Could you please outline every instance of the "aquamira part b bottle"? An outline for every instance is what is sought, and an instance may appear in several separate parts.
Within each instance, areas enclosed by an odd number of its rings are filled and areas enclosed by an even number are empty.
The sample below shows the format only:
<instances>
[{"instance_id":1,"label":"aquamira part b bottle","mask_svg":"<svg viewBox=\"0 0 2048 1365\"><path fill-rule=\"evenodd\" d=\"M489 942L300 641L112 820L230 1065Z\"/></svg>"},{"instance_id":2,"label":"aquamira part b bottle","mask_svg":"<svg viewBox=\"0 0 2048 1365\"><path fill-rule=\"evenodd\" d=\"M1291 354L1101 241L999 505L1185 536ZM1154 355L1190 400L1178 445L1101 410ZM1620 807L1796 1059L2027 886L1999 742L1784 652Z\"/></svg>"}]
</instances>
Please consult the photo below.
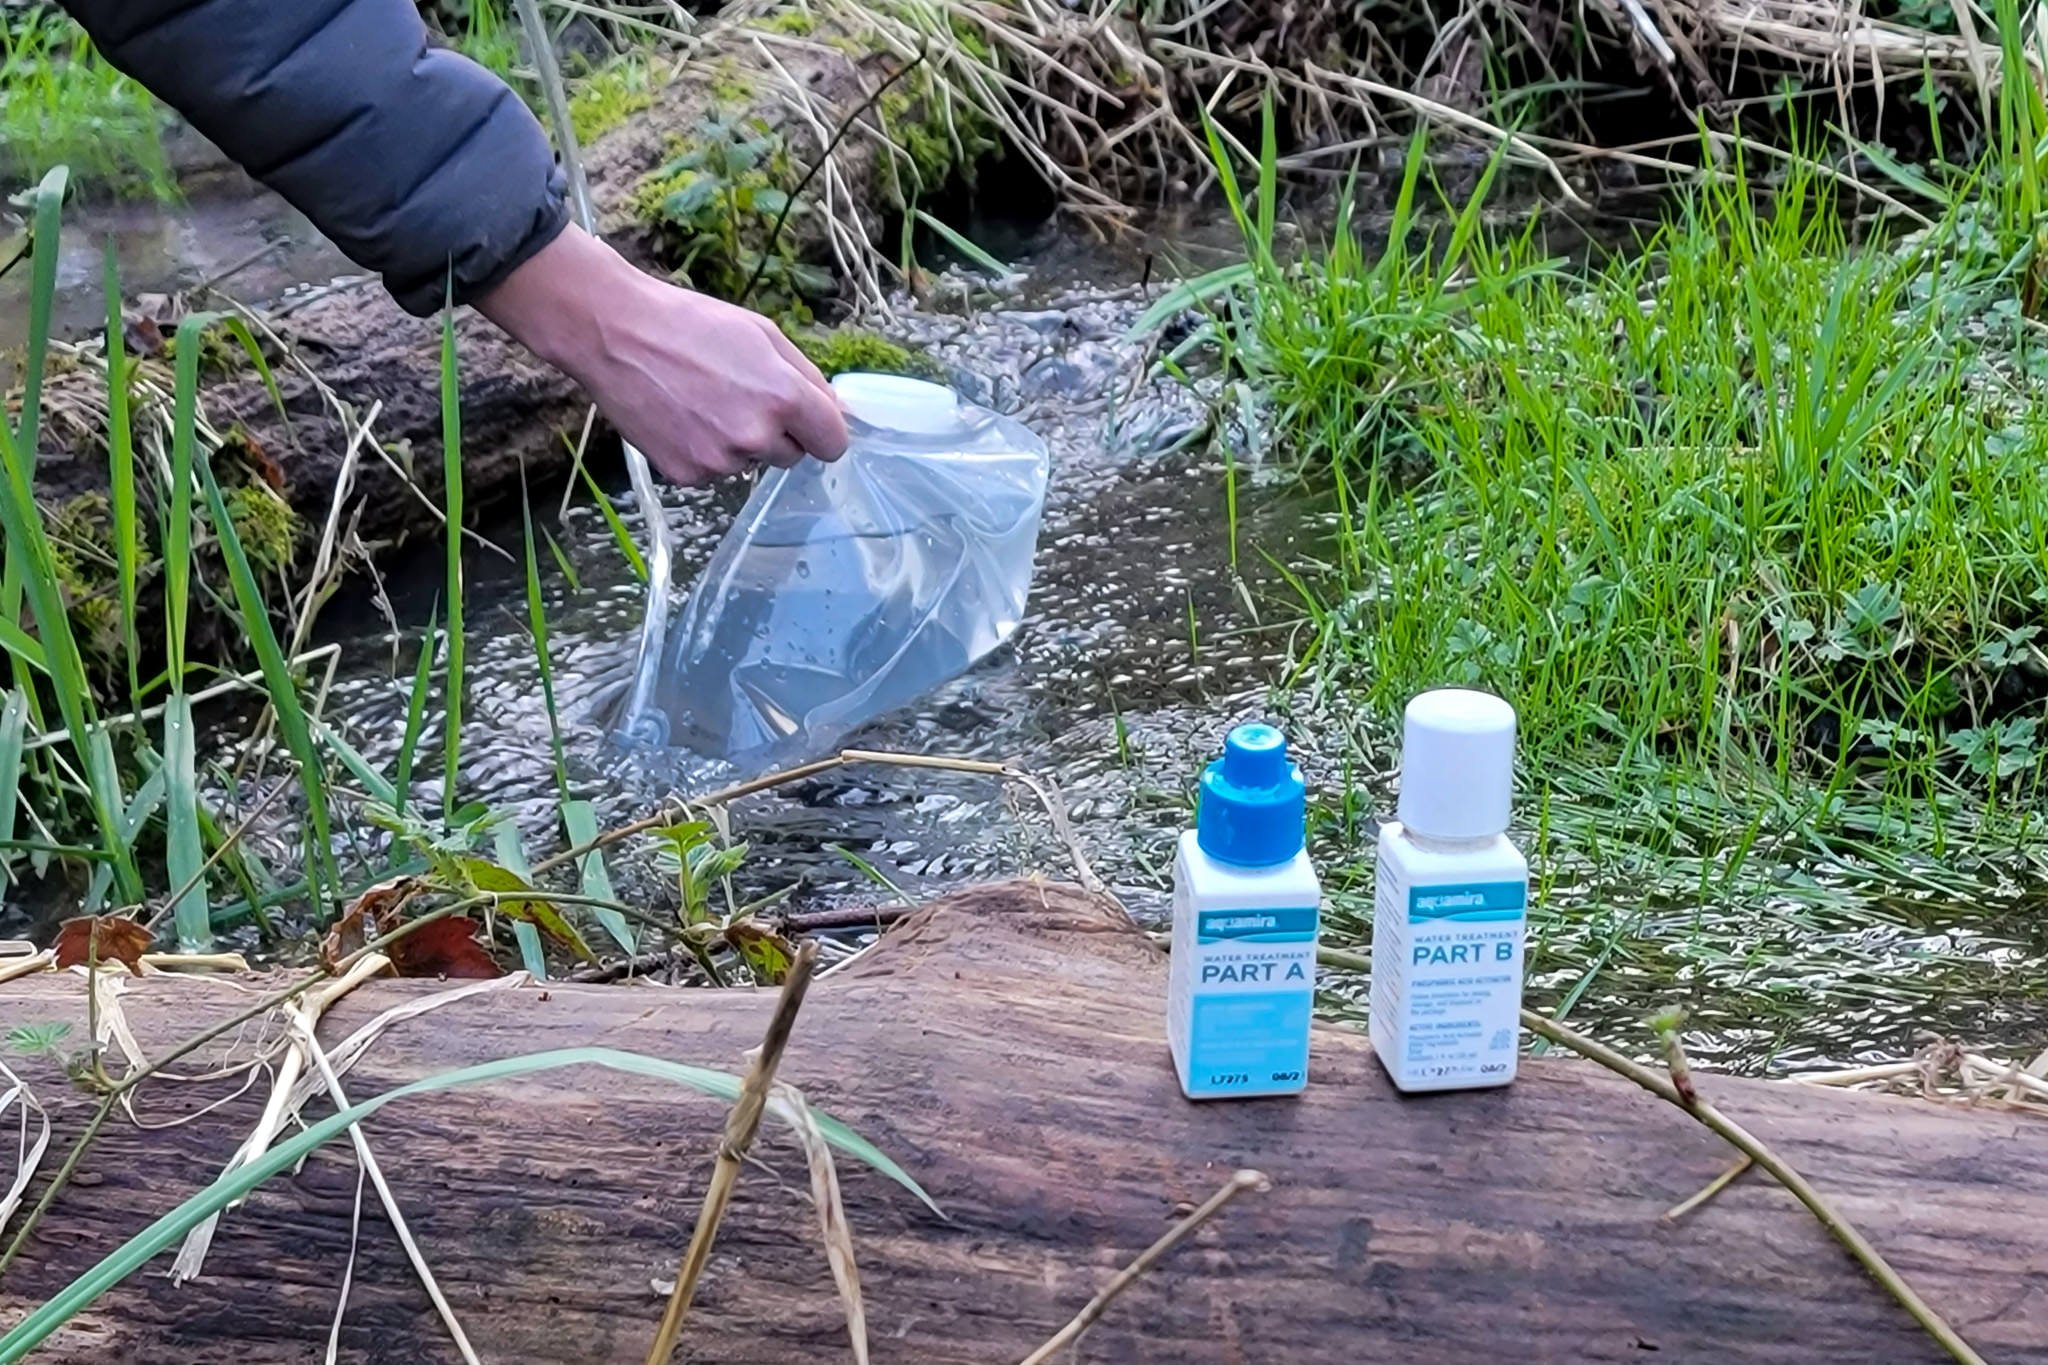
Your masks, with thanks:
<instances>
[{"instance_id":1,"label":"aquamira part b bottle","mask_svg":"<svg viewBox=\"0 0 2048 1365\"><path fill-rule=\"evenodd\" d=\"M1397 820L1381 827L1377 855L1369 1032L1376 1052L1397 1088L1418 1091L1499 1086L1513 1081L1518 1060L1528 874L1525 858L1505 836L1510 814L1515 715L1507 702L1485 692L1447 688L1418 695L1405 710Z\"/></svg>"},{"instance_id":2,"label":"aquamira part b bottle","mask_svg":"<svg viewBox=\"0 0 2048 1365\"><path fill-rule=\"evenodd\" d=\"M1305 786L1279 731L1268 724L1238 726L1227 738L1224 755L1202 775L1195 830L1182 833L1176 860L1168 1025L1170 1048L1182 1089L1190 1099L1235 1098L1298 1093L1307 1082L1321 888L1304 848Z\"/></svg>"}]
</instances>

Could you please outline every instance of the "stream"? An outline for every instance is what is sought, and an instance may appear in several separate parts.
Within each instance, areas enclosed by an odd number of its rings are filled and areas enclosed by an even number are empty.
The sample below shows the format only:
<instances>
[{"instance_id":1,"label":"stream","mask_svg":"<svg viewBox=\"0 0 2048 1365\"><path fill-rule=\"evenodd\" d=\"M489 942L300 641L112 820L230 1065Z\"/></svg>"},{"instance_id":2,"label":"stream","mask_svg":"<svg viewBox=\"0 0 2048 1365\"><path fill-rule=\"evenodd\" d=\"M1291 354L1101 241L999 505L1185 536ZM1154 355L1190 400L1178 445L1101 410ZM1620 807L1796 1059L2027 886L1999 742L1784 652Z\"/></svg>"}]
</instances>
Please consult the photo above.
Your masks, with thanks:
<instances>
[{"instance_id":1,"label":"stream","mask_svg":"<svg viewBox=\"0 0 2048 1365\"><path fill-rule=\"evenodd\" d=\"M863 749L1010 761L1058 783L1086 858L1141 920L1164 921L1174 837L1189 822L1195 779L1234 722L1279 715L1296 739L1315 801L1365 817L1318 821L1317 853L1357 855L1393 802L1392 762L1352 766L1360 720L1341 699L1278 690L1299 616L1273 564L1311 560L1324 531L1312 498L1282 473L1237 465L1239 569L1232 566L1227 478L1202 399L1177 381L1148 374L1126 331L1156 290L1138 287L1147 256L1171 241L1196 270L1228 258L1215 224L1178 224L1110 250L1042 230L991 244L1022 272L996 288L941 274L934 299L900 308L879 329L930 352L969 398L1012 414L1050 442L1054 464L1030 609L1013 642L964 676L854 738ZM1715 907L1637 865L1607 866L1521 828L1542 891L1532 935L1532 1000L1549 1008L1569 998L1573 1022L1601 1036L1640 1038L1643 1016L1678 993L1690 1009L1699 1060L1746 1072L1836 1066L1912 1054L1929 1032L2033 1051L2048 1037L2048 948L2034 904L1993 889L1968 906L1916 894L1840 903L1804 894L1829 868L1773 868L1789 896ZM785 908L802 913L923 896L963 882L1022 874L1070 879L1074 860L1027 791L962 773L870 766L818 775L734 806L732 836L750 845L737 881L743 898L787 893ZM621 749L605 725L630 674L645 590L581 488L565 512L536 507L577 574L573 586L541 548L543 593L570 786L608 826L642 814L675 791L702 792L736 775L706 763ZM469 692L461 738L462 795L513 816L534 859L561 847L548 715L528 625L517 520L479 529L507 553L472 552L466 589ZM440 548L424 545L387 568L385 583L398 634L364 593L333 604L319 628L343 659L325 710L387 772L402 734L419 635L441 588ZM269 246L234 286L252 298L334 270L285 213L247 213L228 234L189 208L112 230L137 288L186 286ZM636 506L620 475L610 481L620 514L640 541L648 515L663 517L677 546L677 594L709 556L746 489L666 490L658 508ZM95 316L101 227L70 235L63 318L81 329ZM611 868L623 897L654 909L674 905L674 891L647 855L623 852ZM1768 942L1783 980L1770 1019L1755 1018L1754 942ZM1326 1013L1363 1020L1363 977L1326 972ZM1369 887L1333 887L1350 947ZM439 746L419 757L421 795L435 794ZM1667 924L1691 916L1693 952Z\"/></svg>"}]
</instances>

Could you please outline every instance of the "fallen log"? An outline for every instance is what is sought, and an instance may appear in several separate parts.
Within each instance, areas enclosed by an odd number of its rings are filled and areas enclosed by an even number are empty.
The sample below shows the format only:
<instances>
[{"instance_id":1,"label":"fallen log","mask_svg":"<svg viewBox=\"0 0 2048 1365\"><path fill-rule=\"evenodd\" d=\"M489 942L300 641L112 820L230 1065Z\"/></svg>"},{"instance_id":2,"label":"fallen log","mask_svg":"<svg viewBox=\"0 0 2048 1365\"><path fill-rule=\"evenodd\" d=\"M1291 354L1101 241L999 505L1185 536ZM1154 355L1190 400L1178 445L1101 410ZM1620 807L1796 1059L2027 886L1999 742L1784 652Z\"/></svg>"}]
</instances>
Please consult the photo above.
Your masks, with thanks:
<instances>
[{"instance_id":1,"label":"fallen log","mask_svg":"<svg viewBox=\"0 0 2048 1365\"><path fill-rule=\"evenodd\" d=\"M1053 1335L1122 1264L1242 1166L1266 1171L1273 1190L1240 1200L1121 1298L1071 1355L1080 1361L1265 1362L1698 1361L1931 1363L1943 1356L1783 1190L1752 1175L1673 1226L1660 1216L1727 1168L1729 1150L1682 1113L1589 1063L1540 1059L1509 1090L1404 1100L1390 1089L1359 1032L1319 1031L1312 1087L1302 1100L1197 1106L1179 1097L1163 1044L1164 961L1141 933L1077 891L1019 883L965 891L904 922L858 962L814 985L782 1074L905 1165L950 1215L943 1221L875 1172L841 1165L877 1360L1015 1362ZM495 1089L410 1099L380 1113L367 1131L440 1284L485 1360L640 1361L712 1165L723 1107L616 1074L555 1073ZM2048 1136L2027 1116L1709 1076L1702 1089L1812 1178L1988 1360L2048 1362ZM147 1272L111 1291L36 1357L53 1361L296 1362L319 1358L348 1256L356 1177L346 1143L333 1144L225 1220L203 1277L181 1288ZM456 1065L593 1042L739 1071L764 1030L773 994L559 986L499 992L457 1003L387 1034L349 1079L356 1099ZM741 1363L846 1358L845 1320L807 1206L803 1157L771 1127L724 1223L679 1359ZM12 1322L216 1172L259 1106L248 1098L176 1128L110 1128L0 1291L0 1322ZM453 1359L437 1320L373 1202L365 1214L340 1358L369 1362ZM125 1011L148 1049L188 1036L245 998L216 983L156 977L130 986ZM82 1017L82 981L48 976L0 986L0 1016L10 1023ZM363 989L330 1013L322 1032L337 1038L396 1001L441 988L401 981ZM60 1142L78 1130L85 1106L50 1063L24 1073L57 1115ZM145 1097L148 1115L196 1105L170 1084Z\"/></svg>"}]
</instances>

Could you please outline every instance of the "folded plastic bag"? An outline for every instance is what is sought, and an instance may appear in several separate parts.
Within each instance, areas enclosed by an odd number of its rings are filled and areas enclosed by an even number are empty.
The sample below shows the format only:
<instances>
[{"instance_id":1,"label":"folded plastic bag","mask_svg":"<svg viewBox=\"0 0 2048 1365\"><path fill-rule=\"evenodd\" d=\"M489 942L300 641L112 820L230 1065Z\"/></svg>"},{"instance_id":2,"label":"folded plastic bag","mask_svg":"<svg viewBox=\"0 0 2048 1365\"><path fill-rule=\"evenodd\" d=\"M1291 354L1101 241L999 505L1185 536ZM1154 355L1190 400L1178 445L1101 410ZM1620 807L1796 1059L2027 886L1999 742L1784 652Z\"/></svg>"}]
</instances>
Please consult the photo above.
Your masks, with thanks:
<instances>
[{"instance_id":1,"label":"folded plastic bag","mask_svg":"<svg viewBox=\"0 0 2048 1365\"><path fill-rule=\"evenodd\" d=\"M633 727L652 738L741 764L802 757L836 748L851 732L959 675L1010 637L1024 612L1049 470L1046 444L1012 420L966 403L947 387L895 376L849 373L832 381L850 418L851 446L831 465L812 460L764 474L673 623L653 691L653 714Z\"/></svg>"}]
</instances>

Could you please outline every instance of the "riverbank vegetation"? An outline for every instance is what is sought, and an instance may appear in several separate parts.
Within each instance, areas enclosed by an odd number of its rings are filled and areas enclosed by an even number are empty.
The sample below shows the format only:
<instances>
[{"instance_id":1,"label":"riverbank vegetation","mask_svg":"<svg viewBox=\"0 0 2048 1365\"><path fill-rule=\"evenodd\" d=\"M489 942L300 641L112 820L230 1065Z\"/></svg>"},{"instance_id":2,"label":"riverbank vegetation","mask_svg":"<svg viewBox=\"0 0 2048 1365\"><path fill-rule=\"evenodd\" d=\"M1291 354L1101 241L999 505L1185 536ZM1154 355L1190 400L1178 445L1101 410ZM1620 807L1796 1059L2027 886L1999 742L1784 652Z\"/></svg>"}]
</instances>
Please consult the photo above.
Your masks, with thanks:
<instances>
[{"instance_id":1,"label":"riverbank vegetation","mask_svg":"<svg viewBox=\"0 0 2048 1365\"><path fill-rule=\"evenodd\" d=\"M1346 210L1319 249L1293 260L1277 254L1271 141L1262 166L1215 143L1219 169L1249 176L1236 206L1250 264L1184 287L1183 299L1209 294L1205 325L1174 352L1183 365L1207 350L1257 413L1258 455L1298 472L1329 510L1321 551L1276 564L1302 616L1285 694L1342 738L1355 771L1384 771L1406 697L1434 684L1480 685L1515 699L1523 721L1524 810L1551 892L1535 961L1562 1010L1591 989L1655 1001L1710 983L1720 1010L1698 1021L1706 1051L1740 1037L1753 1054L1796 1017L1795 1062L1826 1004L1955 995L1983 1001L1986 1021L2041 1017L2043 983L1998 971L1999 940L2020 960L2042 951L2022 909L2037 895L2048 713L2048 551L2040 272L2042 102L2032 81L2005 81L1987 112L1996 137L1974 165L1911 170L1862 148L1876 198L1831 171L1856 146L1833 139L1789 159L1729 155L1636 242L1570 257L1552 250L1540 222L1502 229L1486 212L1499 161L1462 202L1444 198L1416 141L1380 247L1367 247ZM1327 812L1353 929L1362 933L1371 869L1354 810ZM2008 71L2025 62L2016 16L2006 15Z\"/></svg>"}]
</instances>

